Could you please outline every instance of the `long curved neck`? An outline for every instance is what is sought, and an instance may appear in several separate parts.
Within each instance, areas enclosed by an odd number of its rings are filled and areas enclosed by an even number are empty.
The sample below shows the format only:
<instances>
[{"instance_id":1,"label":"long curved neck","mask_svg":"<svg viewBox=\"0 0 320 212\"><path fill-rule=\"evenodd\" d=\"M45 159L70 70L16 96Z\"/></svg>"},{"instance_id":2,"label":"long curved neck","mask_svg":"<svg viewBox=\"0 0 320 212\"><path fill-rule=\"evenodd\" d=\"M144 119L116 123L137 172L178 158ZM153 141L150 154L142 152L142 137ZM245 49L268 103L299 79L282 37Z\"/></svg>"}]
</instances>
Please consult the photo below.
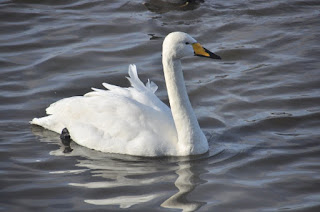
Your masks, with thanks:
<instances>
[{"instance_id":1,"label":"long curved neck","mask_svg":"<svg viewBox=\"0 0 320 212\"><path fill-rule=\"evenodd\" d=\"M163 64L164 72L170 105L178 136L178 144L182 154L200 154L205 152L208 150L208 146L207 141L203 133L200 128L196 117L194 113L190 102L187 93L186 89L180 60L174 60L169 58L163 57Z\"/></svg>"}]
</instances>

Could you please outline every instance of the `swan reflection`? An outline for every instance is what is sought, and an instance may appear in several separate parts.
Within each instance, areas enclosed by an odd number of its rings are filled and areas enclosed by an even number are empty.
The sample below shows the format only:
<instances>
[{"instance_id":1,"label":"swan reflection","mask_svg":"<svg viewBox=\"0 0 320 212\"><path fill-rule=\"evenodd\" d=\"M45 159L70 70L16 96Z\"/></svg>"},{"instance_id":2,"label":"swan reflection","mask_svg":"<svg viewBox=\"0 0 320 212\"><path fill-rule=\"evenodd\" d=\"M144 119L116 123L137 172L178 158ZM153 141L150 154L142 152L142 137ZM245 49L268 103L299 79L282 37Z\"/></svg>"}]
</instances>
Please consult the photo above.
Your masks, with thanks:
<instances>
[{"instance_id":1,"label":"swan reflection","mask_svg":"<svg viewBox=\"0 0 320 212\"><path fill-rule=\"evenodd\" d=\"M73 151L67 154L63 153L64 147L60 142L58 135L48 131L36 129L32 132L39 136L41 141L46 142L51 142L59 144L60 148L50 152L50 155L68 157L77 157L77 163L75 169L69 170L57 170L50 172L55 175L64 174L80 175L86 172L91 174L90 182L85 181L69 182L68 185L76 187L102 191L106 190L108 192L101 192L100 199L84 196L84 202L95 205L117 205L121 208L129 208L135 206L143 208L147 204L152 201L152 204L160 205L164 208L179 209L183 211L194 211L200 208L205 202L196 201L191 199L189 195L198 185L205 182L198 176L205 172L202 160L200 165L196 165L197 158L191 157L186 157L180 158L174 157L170 158L166 157L160 158L149 158L115 154L108 154L95 151L80 146L72 142L71 145ZM175 188L171 188L174 181Z\"/></svg>"},{"instance_id":2,"label":"swan reflection","mask_svg":"<svg viewBox=\"0 0 320 212\"><path fill-rule=\"evenodd\" d=\"M189 161L185 162L179 162L179 169L175 172L179 175L175 182L175 186L177 187L179 191L161 204L162 207L169 208L181 209L184 211L194 211L198 209L203 205L206 203L202 202L194 201L188 199L188 194L192 192L196 187L199 183L201 181L198 175L197 175L192 171L192 167L191 163Z\"/></svg>"}]
</instances>

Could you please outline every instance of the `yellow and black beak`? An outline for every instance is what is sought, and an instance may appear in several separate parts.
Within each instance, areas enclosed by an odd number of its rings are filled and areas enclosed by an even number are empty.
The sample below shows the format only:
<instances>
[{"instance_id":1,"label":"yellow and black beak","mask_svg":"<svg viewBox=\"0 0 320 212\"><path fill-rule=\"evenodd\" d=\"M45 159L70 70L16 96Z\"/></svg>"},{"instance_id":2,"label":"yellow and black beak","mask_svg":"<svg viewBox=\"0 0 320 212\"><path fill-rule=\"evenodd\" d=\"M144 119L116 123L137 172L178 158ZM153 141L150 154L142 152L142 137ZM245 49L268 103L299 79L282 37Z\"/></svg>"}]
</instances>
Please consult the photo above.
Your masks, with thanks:
<instances>
[{"instance_id":1,"label":"yellow and black beak","mask_svg":"<svg viewBox=\"0 0 320 212\"><path fill-rule=\"evenodd\" d=\"M193 43L192 46L194 50L194 54L197 56L205 57L215 59L221 59L221 57L211 52L205 48L200 45L200 43Z\"/></svg>"}]
</instances>

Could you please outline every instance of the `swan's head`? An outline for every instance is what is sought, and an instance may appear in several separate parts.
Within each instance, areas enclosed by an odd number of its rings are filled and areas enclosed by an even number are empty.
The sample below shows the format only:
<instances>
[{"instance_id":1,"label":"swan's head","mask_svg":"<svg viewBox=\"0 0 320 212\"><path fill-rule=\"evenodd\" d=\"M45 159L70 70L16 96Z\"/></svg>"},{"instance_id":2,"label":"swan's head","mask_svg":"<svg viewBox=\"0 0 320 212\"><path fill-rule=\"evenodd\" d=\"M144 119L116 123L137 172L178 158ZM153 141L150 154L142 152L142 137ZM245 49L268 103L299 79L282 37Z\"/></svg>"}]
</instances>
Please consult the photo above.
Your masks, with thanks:
<instances>
[{"instance_id":1,"label":"swan's head","mask_svg":"<svg viewBox=\"0 0 320 212\"><path fill-rule=\"evenodd\" d=\"M164 57L167 57L175 59L180 59L184 57L191 56L195 55L196 56L206 57L214 59L221 59L221 57L211 52L200 45L196 40L186 33L182 32L173 32L169 34L168 34L165 39L163 43L163 49L162 53Z\"/></svg>"}]
</instances>

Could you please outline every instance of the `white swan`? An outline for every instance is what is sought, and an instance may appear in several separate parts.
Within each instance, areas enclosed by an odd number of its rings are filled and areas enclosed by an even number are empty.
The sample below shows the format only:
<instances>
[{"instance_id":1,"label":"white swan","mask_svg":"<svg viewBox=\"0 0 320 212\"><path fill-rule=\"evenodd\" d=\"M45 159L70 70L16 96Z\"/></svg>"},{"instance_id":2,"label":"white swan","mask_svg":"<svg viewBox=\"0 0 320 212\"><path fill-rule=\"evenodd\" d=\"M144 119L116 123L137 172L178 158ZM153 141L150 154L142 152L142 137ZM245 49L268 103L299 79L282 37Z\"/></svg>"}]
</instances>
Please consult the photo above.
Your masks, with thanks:
<instances>
[{"instance_id":1,"label":"white swan","mask_svg":"<svg viewBox=\"0 0 320 212\"><path fill-rule=\"evenodd\" d=\"M88 148L105 152L144 156L182 156L206 153L208 149L208 142L199 125L190 103L186 89L180 59L183 57L195 55L217 59L221 58L201 46L197 41L187 34L182 32L174 32L167 35L163 43L162 60L165 78L171 109L167 106L154 94L157 89L156 85L149 80L145 86L139 79L135 65L129 65L129 81L133 87L123 88L105 83L102 85L109 90L94 89L83 96L72 97L63 99L52 104L46 109L48 116L41 118L34 118L31 123L59 133L66 127L69 131L72 139L77 143Z\"/></svg>"}]
</instances>

